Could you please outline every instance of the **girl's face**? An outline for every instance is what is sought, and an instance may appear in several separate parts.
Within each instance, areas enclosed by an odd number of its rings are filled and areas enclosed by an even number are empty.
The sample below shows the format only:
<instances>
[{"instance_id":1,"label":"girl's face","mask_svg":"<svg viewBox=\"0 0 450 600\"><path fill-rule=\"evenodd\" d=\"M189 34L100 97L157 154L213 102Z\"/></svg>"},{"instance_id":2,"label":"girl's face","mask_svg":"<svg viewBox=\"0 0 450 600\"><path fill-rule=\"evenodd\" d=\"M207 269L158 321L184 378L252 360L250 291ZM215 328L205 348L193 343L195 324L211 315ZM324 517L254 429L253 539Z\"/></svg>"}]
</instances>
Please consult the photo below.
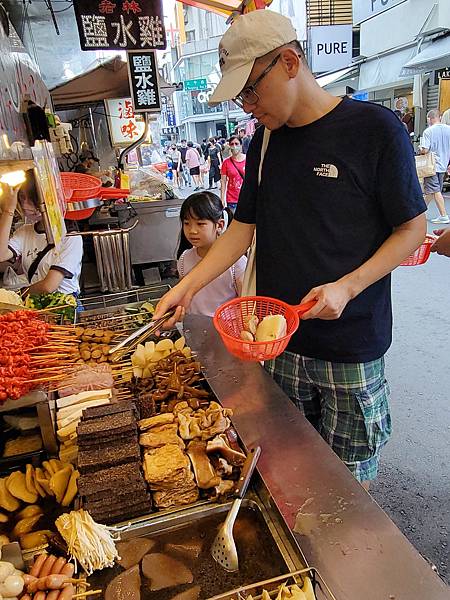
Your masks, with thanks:
<instances>
[{"instance_id":1,"label":"girl's face","mask_svg":"<svg viewBox=\"0 0 450 600\"><path fill-rule=\"evenodd\" d=\"M222 218L218 223L205 219L199 219L192 216L187 216L183 221L183 229L185 237L192 246L196 248L206 247L212 245L222 231L224 226L224 221Z\"/></svg>"}]
</instances>

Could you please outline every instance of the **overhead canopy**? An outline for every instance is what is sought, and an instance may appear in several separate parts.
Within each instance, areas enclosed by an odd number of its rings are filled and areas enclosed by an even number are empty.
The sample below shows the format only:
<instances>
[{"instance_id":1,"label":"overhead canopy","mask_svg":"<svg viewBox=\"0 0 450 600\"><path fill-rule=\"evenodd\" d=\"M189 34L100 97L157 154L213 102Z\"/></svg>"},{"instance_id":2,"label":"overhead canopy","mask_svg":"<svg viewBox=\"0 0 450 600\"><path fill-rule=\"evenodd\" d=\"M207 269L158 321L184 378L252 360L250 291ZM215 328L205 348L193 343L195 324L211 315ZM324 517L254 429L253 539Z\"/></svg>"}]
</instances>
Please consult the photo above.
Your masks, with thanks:
<instances>
[{"instance_id":1,"label":"overhead canopy","mask_svg":"<svg viewBox=\"0 0 450 600\"><path fill-rule=\"evenodd\" d=\"M430 44L403 65L403 74L416 74L427 71L443 68L450 66L450 34L446 35L448 36L437 39Z\"/></svg>"},{"instance_id":2,"label":"overhead canopy","mask_svg":"<svg viewBox=\"0 0 450 600\"><path fill-rule=\"evenodd\" d=\"M406 82L407 75L401 75L403 65L411 59L415 50L412 48L407 48L382 56L376 56L367 60L360 65L359 84L359 89L367 91L377 89L381 89L393 87L399 87Z\"/></svg>"},{"instance_id":3,"label":"overhead canopy","mask_svg":"<svg viewBox=\"0 0 450 600\"><path fill-rule=\"evenodd\" d=\"M349 67L330 73L324 75L316 78L317 83L322 87L338 82L342 79L350 77L359 73L359 66L354 65Z\"/></svg>"},{"instance_id":4,"label":"overhead canopy","mask_svg":"<svg viewBox=\"0 0 450 600\"><path fill-rule=\"evenodd\" d=\"M119 55L106 61L98 61L92 69L54 88L50 91L55 109L69 108L89 104L101 102L106 99L129 97L130 93L127 67L126 63ZM175 88L159 76L159 86L162 93L166 95L171 95Z\"/></svg>"}]
</instances>

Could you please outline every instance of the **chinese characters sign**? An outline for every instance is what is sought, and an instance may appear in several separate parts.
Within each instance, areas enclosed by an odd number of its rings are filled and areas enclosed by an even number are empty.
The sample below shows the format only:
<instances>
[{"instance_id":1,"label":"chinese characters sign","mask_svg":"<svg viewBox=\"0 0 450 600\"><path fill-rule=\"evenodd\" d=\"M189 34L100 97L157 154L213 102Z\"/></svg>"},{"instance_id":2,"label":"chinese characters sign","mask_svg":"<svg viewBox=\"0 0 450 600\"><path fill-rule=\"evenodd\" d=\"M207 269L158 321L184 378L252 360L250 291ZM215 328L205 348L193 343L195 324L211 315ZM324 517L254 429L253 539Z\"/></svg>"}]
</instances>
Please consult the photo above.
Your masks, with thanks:
<instances>
[{"instance_id":1,"label":"chinese characters sign","mask_svg":"<svg viewBox=\"0 0 450 600\"><path fill-rule=\"evenodd\" d=\"M134 51L127 53L127 57L130 86L134 109L136 113L147 112L161 112L161 103L158 84L158 74L155 53L154 51Z\"/></svg>"},{"instance_id":2,"label":"chinese characters sign","mask_svg":"<svg viewBox=\"0 0 450 600\"><path fill-rule=\"evenodd\" d=\"M106 111L108 116L108 121L112 146L128 146L134 142L142 136L145 126L143 122L136 120L132 104L131 98L122 98L120 99L111 99L105 100Z\"/></svg>"},{"instance_id":3,"label":"chinese characters sign","mask_svg":"<svg viewBox=\"0 0 450 600\"><path fill-rule=\"evenodd\" d=\"M163 15L162 0L74 0L74 6L82 50L99 50L103 49L118 50L125 50L166 49L166 38Z\"/></svg>"}]
</instances>

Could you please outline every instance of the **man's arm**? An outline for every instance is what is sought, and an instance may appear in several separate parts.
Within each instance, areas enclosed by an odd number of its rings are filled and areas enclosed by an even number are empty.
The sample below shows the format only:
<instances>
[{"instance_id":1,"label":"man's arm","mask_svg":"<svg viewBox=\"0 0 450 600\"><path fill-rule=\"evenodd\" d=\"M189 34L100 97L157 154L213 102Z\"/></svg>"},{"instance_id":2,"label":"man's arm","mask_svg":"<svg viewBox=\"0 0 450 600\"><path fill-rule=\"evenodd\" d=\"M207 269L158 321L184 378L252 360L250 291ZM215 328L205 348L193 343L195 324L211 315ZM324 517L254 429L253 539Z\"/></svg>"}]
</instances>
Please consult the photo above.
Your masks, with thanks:
<instances>
[{"instance_id":1,"label":"man's arm","mask_svg":"<svg viewBox=\"0 0 450 600\"><path fill-rule=\"evenodd\" d=\"M164 296L158 304L153 319L158 319L173 307L177 307L175 315L171 320L167 322L167 327L173 326L177 321L182 320L186 308L188 308L193 297L197 292L233 265L239 258L245 254L251 243L255 228L255 224L245 224L234 219L224 234L218 238L201 262L172 289Z\"/></svg>"},{"instance_id":2,"label":"man's arm","mask_svg":"<svg viewBox=\"0 0 450 600\"><path fill-rule=\"evenodd\" d=\"M305 319L318 318L326 320L330 320L339 318L349 301L353 299L368 287L392 271L423 242L426 234L426 215L422 214L396 227L391 235L382 245L372 257L355 270L335 282L328 283L314 288L302 299L302 303L316 298L317 304L301 318Z\"/></svg>"},{"instance_id":3,"label":"man's arm","mask_svg":"<svg viewBox=\"0 0 450 600\"><path fill-rule=\"evenodd\" d=\"M226 202L226 198L227 180L227 176L222 174L221 177L221 199L223 207L226 207L227 203Z\"/></svg>"}]
</instances>

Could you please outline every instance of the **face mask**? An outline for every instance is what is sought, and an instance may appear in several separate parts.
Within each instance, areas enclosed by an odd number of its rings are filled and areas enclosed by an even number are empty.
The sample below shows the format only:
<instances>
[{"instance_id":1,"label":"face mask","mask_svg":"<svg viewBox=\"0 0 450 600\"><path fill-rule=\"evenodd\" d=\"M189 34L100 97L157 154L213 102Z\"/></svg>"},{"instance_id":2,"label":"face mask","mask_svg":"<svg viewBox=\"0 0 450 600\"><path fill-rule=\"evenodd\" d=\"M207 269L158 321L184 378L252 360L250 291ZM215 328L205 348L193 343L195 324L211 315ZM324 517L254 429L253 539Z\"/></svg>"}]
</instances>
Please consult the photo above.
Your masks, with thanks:
<instances>
[{"instance_id":1,"label":"face mask","mask_svg":"<svg viewBox=\"0 0 450 600\"><path fill-rule=\"evenodd\" d=\"M240 153L241 151L242 146L240 145L234 145L229 148L231 148L231 152L236 155Z\"/></svg>"}]
</instances>

